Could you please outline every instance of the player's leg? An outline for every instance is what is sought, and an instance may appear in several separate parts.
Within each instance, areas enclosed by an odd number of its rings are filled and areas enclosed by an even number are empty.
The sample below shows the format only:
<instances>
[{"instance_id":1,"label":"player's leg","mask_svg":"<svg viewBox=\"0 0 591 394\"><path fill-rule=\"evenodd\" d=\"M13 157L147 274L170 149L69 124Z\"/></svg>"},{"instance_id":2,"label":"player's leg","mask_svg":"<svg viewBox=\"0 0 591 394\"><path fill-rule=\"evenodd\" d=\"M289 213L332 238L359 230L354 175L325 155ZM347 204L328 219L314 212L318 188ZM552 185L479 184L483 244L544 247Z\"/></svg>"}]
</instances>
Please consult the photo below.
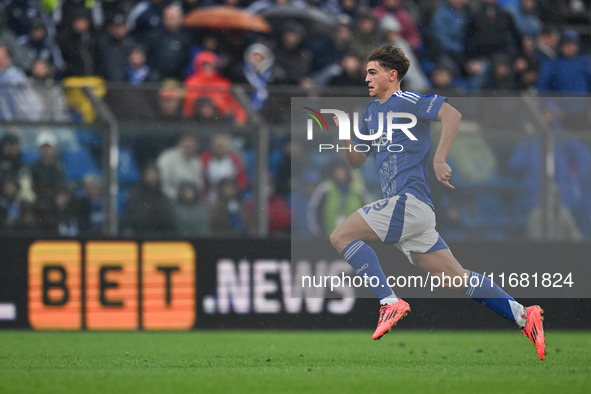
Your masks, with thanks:
<instances>
[{"instance_id":1,"label":"player's leg","mask_svg":"<svg viewBox=\"0 0 591 394\"><path fill-rule=\"evenodd\" d=\"M361 240L365 242L377 242L381 241L379 237L361 216L357 210L337 226L330 236L330 242L339 254L342 254L345 248L352 242L356 240Z\"/></svg>"},{"instance_id":2,"label":"player's leg","mask_svg":"<svg viewBox=\"0 0 591 394\"><path fill-rule=\"evenodd\" d=\"M452 254L449 248L426 253L421 253L409 252L413 263L423 270L431 275L440 279L442 286L455 290L464 290L466 286L466 279L470 277L471 271L464 269ZM455 277L459 277L463 279L461 280L450 280Z\"/></svg>"},{"instance_id":3,"label":"player's leg","mask_svg":"<svg viewBox=\"0 0 591 394\"><path fill-rule=\"evenodd\" d=\"M464 269L454 257L449 249L444 249L427 253L411 253L412 260L417 266L433 276L444 278L442 285L456 291L461 291L468 296L483 304L496 313L510 321L515 322L522 327L525 326L525 318L521 317L527 313L522 305L517 302L502 289L488 278L478 273ZM455 277L459 277L462 279L452 280Z\"/></svg>"},{"instance_id":4,"label":"player's leg","mask_svg":"<svg viewBox=\"0 0 591 394\"><path fill-rule=\"evenodd\" d=\"M372 248L365 242L377 242L382 240L386 233L391 219L393 209L396 204L396 198L369 205L353 213L335 229L331 235L330 240L333 246L354 269L356 274L362 277L373 277L368 287L379 300L381 305L378 325L372 337L374 339L379 339L386 333L410 310L408 303L398 298L388 284L387 278L384 274L377 256ZM374 229L368 224L368 220L373 220ZM363 211L366 218L362 217L360 211ZM383 235L381 237L374 228Z\"/></svg>"},{"instance_id":5,"label":"player's leg","mask_svg":"<svg viewBox=\"0 0 591 394\"><path fill-rule=\"evenodd\" d=\"M330 237L330 241L335 249L354 269L357 275L377 278L377 285L369 288L380 301L395 297L394 293L387 284L387 280L384 274L377 256L374 251L366 242L377 242L381 240L380 238L362 217L357 210L336 227Z\"/></svg>"},{"instance_id":6,"label":"player's leg","mask_svg":"<svg viewBox=\"0 0 591 394\"><path fill-rule=\"evenodd\" d=\"M419 267L433 276L444 278L459 277L463 280L443 280L442 284L450 289L462 292L501 316L521 327L524 334L534 343L540 359L544 360L545 350L545 341L542 323L543 319L541 315L543 311L538 305L524 307L489 278L478 273L464 269L454 257L449 249L443 249L427 253L410 253L413 262Z\"/></svg>"}]
</instances>

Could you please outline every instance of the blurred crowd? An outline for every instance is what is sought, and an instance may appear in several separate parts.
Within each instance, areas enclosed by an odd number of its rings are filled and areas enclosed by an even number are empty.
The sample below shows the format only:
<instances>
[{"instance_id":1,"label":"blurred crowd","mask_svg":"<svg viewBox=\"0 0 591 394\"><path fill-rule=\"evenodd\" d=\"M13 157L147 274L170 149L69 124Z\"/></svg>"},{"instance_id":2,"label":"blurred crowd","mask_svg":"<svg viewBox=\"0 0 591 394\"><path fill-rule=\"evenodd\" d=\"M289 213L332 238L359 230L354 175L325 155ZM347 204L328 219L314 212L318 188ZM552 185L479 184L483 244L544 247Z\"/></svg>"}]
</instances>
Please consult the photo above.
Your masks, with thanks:
<instances>
[{"instance_id":1,"label":"blurred crowd","mask_svg":"<svg viewBox=\"0 0 591 394\"><path fill-rule=\"evenodd\" d=\"M174 145L162 147L155 160L145 161L139 171L137 162L122 149L119 174L119 201L120 233L124 236L175 234L189 237L210 236L246 236L255 234L256 215L252 187L253 171L245 166L244 151L239 154L234 150L230 136L221 132L211 136L206 146L201 146L201 140L192 133L181 134ZM34 148L23 148L19 137L11 133L4 134L0 141L0 231L17 234L22 231L43 231L64 236L98 235L103 232L105 224L105 204L101 171L97 165L87 166L83 164L93 160L88 152L80 148L72 149L50 130L44 130L37 134ZM290 170L289 153L278 157L268 177L279 181L269 182L267 204L270 218L268 231L271 235L288 234L290 230L289 184ZM282 148L289 151L289 142Z\"/></svg>"},{"instance_id":2,"label":"blurred crowd","mask_svg":"<svg viewBox=\"0 0 591 394\"><path fill-rule=\"evenodd\" d=\"M0 5L0 121L88 121L93 115L73 105L66 89L82 81L124 86L128 89L157 85L157 109L159 120L193 120L243 126L250 122L248 109L264 113L270 102L269 88L274 85L292 85L311 93L323 87L364 87L364 60L371 50L384 43L394 43L405 50L413 64L402 84L403 90L472 93L482 91L533 91L541 94L586 95L591 89L591 64L586 43L591 33L591 1L582 0L153 0L1 0ZM341 161L314 163L314 168L303 168L298 179L291 180L292 144L281 138L271 146L268 175L255 174L253 149L218 131L203 137L189 134L150 150L121 151L119 200L122 233L130 236L163 232L194 236L242 236L255 233L256 216L252 189L257 176L266 177L270 235L290 233L290 207L294 208L294 230L304 235L328 234L350 210L372 199L370 175L358 179ZM0 143L0 227L6 230L47 230L70 236L100 233L105 225L100 145L91 134L44 130L25 142L18 133L5 132ZM520 150L512 163L515 173L539 185L540 167L524 159L540 153ZM239 12L247 24L237 27L238 16L215 23L196 22L190 16L221 6ZM122 95L112 109L116 113L141 113L141 120L151 120L153 109L141 112L140 94L129 100ZM579 145L576 155L581 180L591 172L591 155ZM248 106L241 104L230 88L236 84L246 86ZM576 203L565 200L571 214L585 204L586 189ZM262 19L270 28L255 28L254 17ZM571 191L559 183L558 193L567 196ZM565 171L571 171L574 165L566 160ZM526 206L536 208L539 200ZM577 179L579 189L586 183ZM80 163L89 163L84 172Z\"/></svg>"},{"instance_id":3,"label":"blurred crowd","mask_svg":"<svg viewBox=\"0 0 591 394\"><path fill-rule=\"evenodd\" d=\"M183 117L192 118L212 110L219 116L243 125L247 118L244 110L227 91L231 83L243 83L251 87L250 105L256 110L263 110L268 98L267 86L275 84L301 85L309 89L325 86L359 86L364 84L364 59L372 49L383 43L394 43L405 50L411 59L412 67L403 84L403 89L421 92L432 88L471 91L483 89L504 90L536 89L540 92L587 93L591 88L591 70L585 41L590 34L591 4L586 0L213 0L198 1L142 0L44 0L3 0L0 6L0 84L30 82L45 85L71 77L99 76L108 82L120 82L135 86L153 82L176 81L186 87L182 109ZM244 18L262 17L269 26L268 30L236 24L237 16L220 21L217 25L191 21L190 16L216 6L233 7ZM14 103L3 93L2 118L15 117ZM41 114L29 113L28 118L38 118Z\"/></svg>"}]
</instances>

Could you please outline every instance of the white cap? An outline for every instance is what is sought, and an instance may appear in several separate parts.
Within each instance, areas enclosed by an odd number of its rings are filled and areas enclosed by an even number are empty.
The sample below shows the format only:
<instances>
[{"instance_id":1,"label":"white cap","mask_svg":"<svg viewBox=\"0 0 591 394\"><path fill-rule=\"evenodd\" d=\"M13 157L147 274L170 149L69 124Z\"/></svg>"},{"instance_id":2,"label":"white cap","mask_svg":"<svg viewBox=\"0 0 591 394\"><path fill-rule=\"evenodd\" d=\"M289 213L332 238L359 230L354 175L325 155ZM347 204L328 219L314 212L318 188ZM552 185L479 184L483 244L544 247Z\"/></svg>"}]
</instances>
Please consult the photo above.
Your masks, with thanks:
<instances>
[{"instance_id":1,"label":"white cap","mask_svg":"<svg viewBox=\"0 0 591 394\"><path fill-rule=\"evenodd\" d=\"M40 147L44 145L49 145L53 147L57 147L57 140L56 136L52 133L48 131L43 131L38 135L36 139L36 143L37 147Z\"/></svg>"},{"instance_id":2,"label":"white cap","mask_svg":"<svg viewBox=\"0 0 591 394\"><path fill-rule=\"evenodd\" d=\"M397 18L391 15L386 14L381 18L379 26L382 31L385 32L389 31L400 32L402 29L401 25Z\"/></svg>"}]
</instances>

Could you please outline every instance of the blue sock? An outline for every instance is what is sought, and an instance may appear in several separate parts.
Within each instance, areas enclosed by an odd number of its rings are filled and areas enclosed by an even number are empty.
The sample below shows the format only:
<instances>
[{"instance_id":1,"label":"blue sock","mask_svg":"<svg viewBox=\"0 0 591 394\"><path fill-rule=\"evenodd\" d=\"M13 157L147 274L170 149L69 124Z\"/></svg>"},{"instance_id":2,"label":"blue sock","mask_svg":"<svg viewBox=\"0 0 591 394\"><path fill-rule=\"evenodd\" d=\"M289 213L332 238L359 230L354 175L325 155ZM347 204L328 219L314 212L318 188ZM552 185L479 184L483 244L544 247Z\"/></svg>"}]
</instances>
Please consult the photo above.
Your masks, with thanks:
<instances>
[{"instance_id":1,"label":"blue sock","mask_svg":"<svg viewBox=\"0 0 591 394\"><path fill-rule=\"evenodd\" d=\"M516 322L520 325L523 320L521 316L525 311L524 307L517 302L495 283L487 277L472 271L468 281L468 285L464 291L464 294L481 303L494 312L512 322Z\"/></svg>"},{"instance_id":2,"label":"blue sock","mask_svg":"<svg viewBox=\"0 0 591 394\"><path fill-rule=\"evenodd\" d=\"M370 291L375 294L377 298L381 300L385 298L394 296L394 294L390 287L388 286L386 277L381 267L378 259L373 249L364 242L360 240L356 240L347 245L341 254L347 262L355 269L356 274L362 277L365 275L377 278L377 284L375 287L369 286L369 282L366 284ZM375 279L374 279L372 284L376 284Z\"/></svg>"}]
</instances>

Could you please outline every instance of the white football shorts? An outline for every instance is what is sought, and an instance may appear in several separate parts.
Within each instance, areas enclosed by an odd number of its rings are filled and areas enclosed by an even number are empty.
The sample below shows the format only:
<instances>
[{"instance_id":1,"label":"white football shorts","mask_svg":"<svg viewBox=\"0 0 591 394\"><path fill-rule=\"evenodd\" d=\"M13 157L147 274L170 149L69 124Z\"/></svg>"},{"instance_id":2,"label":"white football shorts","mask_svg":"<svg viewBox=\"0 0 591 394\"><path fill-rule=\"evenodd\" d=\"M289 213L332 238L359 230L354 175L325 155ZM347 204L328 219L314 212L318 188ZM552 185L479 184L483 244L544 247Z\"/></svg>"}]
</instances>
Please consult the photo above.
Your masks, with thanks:
<instances>
[{"instance_id":1,"label":"white football shorts","mask_svg":"<svg viewBox=\"0 0 591 394\"><path fill-rule=\"evenodd\" d=\"M362 217L385 244L393 244L402 251L413 265L410 253L426 253L449 248L435 228L436 221L433 209L427 204L421 201L411 194L406 194L376 201L359 208L358 211Z\"/></svg>"}]
</instances>

